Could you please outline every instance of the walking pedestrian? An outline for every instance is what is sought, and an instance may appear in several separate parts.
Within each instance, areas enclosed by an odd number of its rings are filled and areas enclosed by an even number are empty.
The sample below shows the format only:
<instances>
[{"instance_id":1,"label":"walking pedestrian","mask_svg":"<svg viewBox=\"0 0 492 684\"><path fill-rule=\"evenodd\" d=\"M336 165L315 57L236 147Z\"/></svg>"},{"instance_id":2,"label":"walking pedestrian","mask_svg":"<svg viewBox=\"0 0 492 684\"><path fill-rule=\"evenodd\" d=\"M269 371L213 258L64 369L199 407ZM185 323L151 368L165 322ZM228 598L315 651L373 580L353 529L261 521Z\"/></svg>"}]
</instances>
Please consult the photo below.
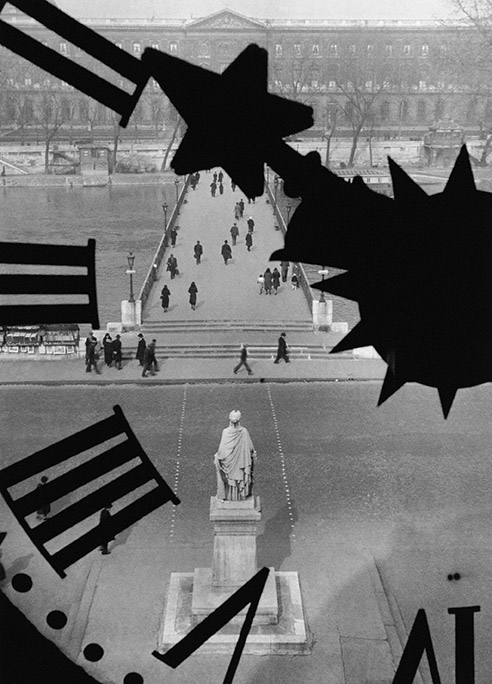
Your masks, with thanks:
<instances>
[{"instance_id":1,"label":"walking pedestrian","mask_svg":"<svg viewBox=\"0 0 492 684\"><path fill-rule=\"evenodd\" d=\"M280 272L279 272L277 267L275 267L272 273L272 283L275 296L277 293L278 289L280 285Z\"/></svg>"},{"instance_id":2,"label":"walking pedestrian","mask_svg":"<svg viewBox=\"0 0 492 684\"><path fill-rule=\"evenodd\" d=\"M203 248L199 240L197 242L194 247L194 255L196 262L197 266L201 261L201 257L203 253Z\"/></svg>"},{"instance_id":3,"label":"walking pedestrian","mask_svg":"<svg viewBox=\"0 0 492 684\"><path fill-rule=\"evenodd\" d=\"M218 172L214 171L213 176L213 182L216 183L217 181L217 173Z\"/></svg>"},{"instance_id":4,"label":"walking pedestrian","mask_svg":"<svg viewBox=\"0 0 492 684\"><path fill-rule=\"evenodd\" d=\"M147 377L147 372L154 369L158 371L158 366L157 361L155 355L155 347L156 341L154 338L151 343L146 347L144 357L144 366L142 372L142 377Z\"/></svg>"},{"instance_id":5,"label":"walking pedestrian","mask_svg":"<svg viewBox=\"0 0 492 684\"><path fill-rule=\"evenodd\" d=\"M190 294L189 302L192 310L196 310L197 294L198 292L197 287L194 281L193 281L188 289L188 293Z\"/></svg>"},{"instance_id":6,"label":"walking pedestrian","mask_svg":"<svg viewBox=\"0 0 492 684\"><path fill-rule=\"evenodd\" d=\"M255 222L252 217L253 216L249 216L248 220L247 218L248 231L251 233L253 232L255 224Z\"/></svg>"},{"instance_id":7,"label":"walking pedestrian","mask_svg":"<svg viewBox=\"0 0 492 684\"><path fill-rule=\"evenodd\" d=\"M224 191L224 187L222 183L223 182L219 183L219 191L220 195L222 195Z\"/></svg>"},{"instance_id":8,"label":"walking pedestrian","mask_svg":"<svg viewBox=\"0 0 492 684\"><path fill-rule=\"evenodd\" d=\"M85 356L85 361L87 364L88 360L90 347L92 342L93 332L91 329L85 341L85 347L86 351Z\"/></svg>"},{"instance_id":9,"label":"walking pedestrian","mask_svg":"<svg viewBox=\"0 0 492 684\"><path fill-rule=\"evenodd\" d=\"M144 337L142 333L139 333L138 336L139 339L137 349L136 356L136 358L139 362L139 366L143 366L144 353L146 346L146 342Z\"/></svg>"},{"instance_id":10,"label":"walking pedestrian","mask_svg":"<svg viewBox=\"0 0 492 684\"><path fill-rule=\"evenodd\" d=\"M170 233L171 241L171 246L175 247L176 246L177 232L176 228L173 226L171 229Z\"/></svg>"},{"instance_id":11,"label":"walking pedestrian","mask_svg":"<svg viewBox=\"0 0 492 684\"><path fill-rule=\"evenodd\" d=\"M230 246L227 241L226 239L223 244L221 249L221 253L223 257L225 265L227 265L228 260L232 258L232 250Z\"/></svg>"},{"instance_id":12,"label":"walking pedestrian","mask_svg":"<svg viewBox=\"0 0 492 684\"><path fill-rule=\"evenodd\" d=\"M222 184L223 182L224 175L221 169L218 174L218 180L219 184Z\"/></svg>"},{"instance_id":13,"label":"walking pedestrian","mask_svg":"<svg viewBox=\"0 0 492 684\"><path fill-rule=\"evenodd\" d=\"M171 294L169 289L168 289L167 285L163 285L165 286L162 288L160 297L161 301L161 305L163 309L164 312L167 312L169 307L169 299Z\"/></svg>"},{"instance_id":14,"label":"walking pedestrian","mask_svg":"<svg viewBox=\"0 0 492 684\"><path fill-rule=\"evenodd\" d=\"M110 529L110 524L111 514L109 509L112 507L112 503L107 503L100 513L98 530L99 536L100 548L102 556L110 554L108 547L110 541L115 540Z\"/></svg>"},{"instance_id":15,"label":"walking pedestrian","mask_svg":"<svg viewBox=\"0 0 492 684\"><path fill-rule=\"evenodd\" d=\"M233 370L234 374L237 374L238 370L244 365L248 373L248 375L252 375L253 373L247 361L248 352L247 351L247 347L245 344L241 344L240 353L240 360Z\"/></svg>"},{"instance_id":16,"label":"walking pedestrian","mask_svg":"<svg viewBox=\"0 0 492 684\"><path fill-rule=\"evenodd\" d=\"M271 295L272 285L272 274L270 268L267 268L264 274L264 281L265 293L269 295L270 293Z\"/></svg>"},{"instance_id":17,"label":"walking pedestrian","mask_svg":"<svg viewBox=\"0 0 492 684\"><path fill-rule=\"evenodd\" d=\"M231 181L231 188L234 193L236 188L236 183L232 180Z\"/></svg>"},{"instance_id":18,"label":"walking pedestrian","mask_svg":"<svg viewBox=\"0 0 492 684\"><path fill-rule=\"evenodd\" d=\"M247 251L251 251L251 246L252 248L253 242L252 233L249 232L246 234L245 241L247 247Z\"/></svg>"},{"instance_id":19,"label":"walking pedestrian","mask_svg":"<svg viewBox=\"0 0 492 684\"><path fill-rule=\"evenodd\" d=\"M289 363L288 350L288 346L286 340L286 333L282 332L278 340L278 344L277 355L276 359L273 363L278 364L280 359L283 359L287 363Z\"/></svg>"},{"instance_id":20,"label":"walking pedestrian","mask_svg":"<svg viewBox=\"0 0 492 684\"><path fill-rule=\"evenodd\" d=\"M252 201L253 204L255 204L255 197L252 198L248 197L248 203L249 205Z\"/></svg>"},{"instance_id":21,"label":"walking pedestrian","mask_svg":"<svg viewBox=\"0 0 492 684\"><path fill-rule=\"evenodd\" d=\"M289 266L290 262L288 261L282 261L281 264L281 274L282 282L286 282L287 281Z\"/></svg>"},{"instance_id":22,"label":"walking pedestrian","mask_svg":"<svg viewBox=\"0 0 492 684\"><path fill-rule=\"evenodd\" d=\"M48 503L38 510L36 515L38 519L48 520L47 519L51 510L50 504ZM40 480L36 488L37 489L44 488L47 483L49 478L45 475L43 475Z\"/></svg>"},{"instance_id":23,"label":"walking pedestrian","mask_svg":"<svg viewBox=\"0 0 492 684\"><path fill-rule=\"evenodd\" d=\"M295 290L299 288L299 279L298 277L294 272L291 278L292 288L294 290Z\"/></svg>"},{"instance_id":24,"label":"walking pedestrian","mask_svg":"<svg viewBox=\"0 0 492 684\"><path fill-rule=\"evenodd\" d=\"M118 333L112 343L112 351L113 359L115 362L115 366L118 370L122 370L122 346L121 339Z\"/></svg>"},{"instance_id":25,"label":"walking pedestrian","mask_svg":"<svg viewBox=\"0 0 492 684\"><path fill-rule=\"evenodd\" d=\"M98 368L97 363L99 356L98 343L97 338L93 335L91 339L91 343L89 348L86 368L86 372L90 373L93 366L97 374L101 374Z\"/></svg>"},{"instance_id":26,"label":"walking pedestrian","mask_svg":"<svg viewBox=\"0 0 492 684\"><path fill-rule=\"evenodd\" d=\"M234 216L237 222L241 217L241 212L239 203L236 203L235 205L234 212Z\"/></svg>"},{"instance_id":27,"label":"walking pedestrian","mask_svg":"<svg viewBox=\"0 0 492 684\"><path fill-rule=\"evenodd\" d=\"M166 270L170 272L170 276L173 280L178 273L179 273L178 268L178 263L176 257L175 258L173 254L170 254L170 256L167 261L167 265Z\"/></svg>"},{"instance_id":28,"label":"walking pedestrian","mask_svg":"<svg viewBox=\"0 0 492 684\"><path fill-rule=\"evenodd\" d=\"M109 333L106 333L102 341L102 345L104 352L104 359L107 366L110 367L112 364L113 356L112 339Z\"/></svg>"},{"instance_id":29,"label":"walking pedestrian","mask_svg":"<svg viewBox=\"0 0 492 684\"><path fill-rule=\"evenodd\" d=\"M237 237L239 236L239 230L236 222L235 221L233 225L230 230L230 231L232 238L232 245L235 246L236 244Z\"/></svg>"},{"instance_id":30,"label":"walking pedestrian","mask_svg":"<svg viewBox=\"0 0 492 684\"><path fill-rule=\"evenodd\" d=\"M214 181L210 184L211 192L211 196L214 197L215 197L217 188L217 185L215 181Z\"/></svg>"},{"instance_id":31,"label":"walking pedestrian","mask_svg":"<svg viewBox=\"0 0 492 684\"><path fill-rule=\"evenodd\" d=\"M264 285L265 279L263 274L260 274L257 279L257 283L260 287L259 288L259 294L261 295L264 289Z\"/></svg>"},{"instance_id":32,"label":"walking pedestrian","mask_svg":"<svg viewBox=\"0 0 492 684\"><path fill-rule=\"evenodd\" d=\"M244 214L244 210L245 206L244 200L241 198L238 203L239 204L240 214L240 218L242 218Z\"/></svg>"},{"instance_id":33,"label":"walking pedestrian","mask_svg":"<svg viewBox=\"0 0 492 684\"><path fill-rule=\"evenodd\" d=\"M196 188L197 180L195 174L190 174L190 187L191 185L193 192Z\"/></svg>"}]
</instances>

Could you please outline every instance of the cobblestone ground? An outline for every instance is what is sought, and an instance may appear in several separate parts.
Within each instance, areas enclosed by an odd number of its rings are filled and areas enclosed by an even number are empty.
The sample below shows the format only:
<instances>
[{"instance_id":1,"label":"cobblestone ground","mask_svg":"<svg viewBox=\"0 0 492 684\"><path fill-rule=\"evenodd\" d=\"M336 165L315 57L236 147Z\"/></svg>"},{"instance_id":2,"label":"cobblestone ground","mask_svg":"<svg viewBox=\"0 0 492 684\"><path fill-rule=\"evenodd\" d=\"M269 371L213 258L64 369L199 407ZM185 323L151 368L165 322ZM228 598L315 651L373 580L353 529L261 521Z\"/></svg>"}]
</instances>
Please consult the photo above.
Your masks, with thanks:
<instances>
[{"instance_id":1,"label":"cobblestone ground","mask_svg":"<svg viewBox=\"0 0 492 684\"><path fill-rule=\"evenodd\" d=\"M343 548L374 554L385 583L400 605L408 632L418 608L426 608L443 681L454 681L454 623L446 608L479 604L482 610L476 617L477 684L488 684L492 658L487 640L492 626L490 499L492 472L489 455L492 429L489 418L492 395L489 386L459 392L448 422L442 419L436 392L420 386L407 386L379 409L375 407L380 383L329 385L294 383L287 386L267 383L260 385L188 385L150 388L142 387L0 388L0 449L3 467L111 414L113 405L119 403L144 449L183 502L176 509L167 504L121 535L110 558L116 574L134 562L149 563L162 550L182 572L211 562L212 529L208 519L209 500L216 484L212 458L231 408L240 408L259 455L255 488L262 500L263 516L258 543L259 563L299 572L310 622L321 647L333 589L327 580L326 569ZM66 582L58 579L29 542L2 500L0 514L8 531L2 558L9 577L22 569L46 589L36 604L30 594L9 593L24 612L37 611L40 629L44 629L42 617L48 610L68 608L80 595L92 561L86 558L71 568ZM317 659L247 658L243 659L236 682L322 682L323 668L314 676L310 670ZM148 669L148 653L136 654L129 648L128 653L117 652L121 672ZM112 626L98 627L110 653ZM448 572L461 572L463 580L451 583L445 579ZM185 682L184 674L166 671L171 682ZM151 640L158 616L149 616ZM199 657L193 662L203 664L205 674L211 661ZM350 602L350 587L336 588ZM67 500L53 504L55 514ZM131 635L131 617L124 634ZM131 593L143 591L143 587L131 587ZM190 664L181 671L190 677ZM225 670L229 659L221 657Z\"/></svg>"}]
</instances>

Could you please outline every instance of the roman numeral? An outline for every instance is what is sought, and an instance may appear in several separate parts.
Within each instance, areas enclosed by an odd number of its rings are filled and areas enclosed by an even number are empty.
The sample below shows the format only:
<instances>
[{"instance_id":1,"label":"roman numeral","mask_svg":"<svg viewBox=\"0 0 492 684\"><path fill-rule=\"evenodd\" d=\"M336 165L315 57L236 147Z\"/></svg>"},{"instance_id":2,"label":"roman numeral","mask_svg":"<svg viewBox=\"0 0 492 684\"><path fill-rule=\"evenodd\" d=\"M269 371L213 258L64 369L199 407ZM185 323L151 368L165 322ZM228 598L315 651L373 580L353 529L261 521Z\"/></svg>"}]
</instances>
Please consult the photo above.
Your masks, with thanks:
<instances>
[{"instance_id":1,"label":"roman numeral","mask_svg":"<svg viewBox=\"0 0 492 684\"><path fill-rule=\"evenodd\" d=\"M181 502L153 465L143 450L119 406L115 404L113 415L9 466L0 471L0 491L15 516L35 546L50 564L60 577L66 577L64 570L101 544L101 533L97 525L53 554L46 549L45 544L74 526L99 512L109 502L114 502L152 480L158 485L116 513L108 520L107 529L108 536L113 537L170 500L176 505ZM81 453L121 434L126 434L127 439L82 464L73 466L66 472L43 485L14 500L8 490L31 477L59 464L67 464ZM60 499L134 459L141 460L138 465L70 505L34 528L27 522L26 517L56 500Z\"/></svg>"},{"instance_id":2,"label":"roman numeral","mask_svg":"<svg viewBox=\"0 0 492 684\"><path fill-rule=\"evenodd\" d=\"M150 76L139 60L117 47L113 43L74 19L45 0L10 0L10 3L62 37L74 44L136 85L134 92L130 94L29 36L7 22L0 20L0 43L12 51L48 72L67 82L121 115L120 125L126 127L129 119ZM1 11L5 3L0 3Z\"/></svg>"},{"instance_id":3,"label":"roman numeral","mask_svg":"<svg viewBox=\"0 0 492 684\"><path fill-rule=\"evenodd\" d=\"M0 324L5 325L28 325L36 323L69 323L90 322L94 330L99 328L97 305L95 268L95 239L89 239L86 247L79 246L52 245L29 243L14 243L0 242L0 263L9 264L87 267L87 275L0 275L0 295L48 294L53 295L88 295L89 304L4 305L0 305Z\"/></svg>"}]
</instances>

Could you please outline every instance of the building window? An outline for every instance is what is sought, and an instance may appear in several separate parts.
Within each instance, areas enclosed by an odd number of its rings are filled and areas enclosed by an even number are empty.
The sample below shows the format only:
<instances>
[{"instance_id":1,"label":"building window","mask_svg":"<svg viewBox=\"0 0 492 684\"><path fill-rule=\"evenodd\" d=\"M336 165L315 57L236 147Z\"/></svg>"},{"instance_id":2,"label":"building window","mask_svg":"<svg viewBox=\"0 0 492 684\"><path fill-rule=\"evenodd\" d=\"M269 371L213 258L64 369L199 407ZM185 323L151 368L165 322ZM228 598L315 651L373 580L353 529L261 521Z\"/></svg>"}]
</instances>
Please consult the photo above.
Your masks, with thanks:
<instances>
[{"instance_id":1,"label":"building window","mask_svg":"<svg viewBox=\"0 0 492 684\"><path fill-rule=\"evenodd\" d=\"M441 45L439 49L440 55L442 57L444 57L447 53L447 46L443 44L444 45Z\"/></svg>"},{"instance_id":2,"label":"building window","mask_svg":"<svg viewBox=\"0 0 492 684\"><path fill-rule=\"evenodd\" d=\"M151 48L158 50L159 50L159 43L157 42L152 42L151 44Z\"/></svg>"},{"instance_id":3,"label":"building window","mask_svg":"<svg viewBox=\"0 0 492 684\"><path fill-rule=\"evenodd\" d=\"M354 44L350 44L349 47L348 51L350 55L355 55L356 53L356 45Z\"/></svg>"},{"instance_id":4,"label":"building window","mask_svg":"<svg viewBox=\"0 0 492 684\"><path fill-rule=\"evenodd\" d=\"M277 57L281 57L282 55L283 49L281 44L276 44L275 47L275 56Z\"/></svg>"},{"instance_id":5,"label":"building window","mask_svg":"<svg viewBox=\"0 0 492 684\"><path fill-rule=\"evenodd\" d=\"M330 56L334 57L338 57L338 45L336 44L331 44L329 50L329 52Z\"/></svg>"},{"instance_id":6,"label":"building window","mask_svg":"<svg viewBox=\"0 0 492 684\"><path fill-rule=\"evenodd\" d=\"M386 122L390 117L390 103L386 100L382 102L381 107L381 121Z\"/></svg>"},{"instance_id":7,"label":"building window","mask_svg":"<svg viewBox=\"0 0 492 684\"><path fill-rule=\"evenodd\" d=\"M445 107L444 101L439 99L436 103L435 107L435 111L434 115L436 120L438 121L444 117Z\"/></svg>"},{"instance_id":8,"label":"building window","mask_svg":"<svg viewBox=\"0 0 492 684\"><path fill-rule=\"evenodd\" d=\"M123 49L123 45L121 41L115 43L115 46L120 49Z\"/></svg>"},{"instance_id":9,"label":"building window","mask_svg":"<svg viewBox=\"0 0 492 684\"><path fill-rule=\"evenodd\" d=\"M367 47L367 54L368 56L372 56L374 53L374 45L372 44L368 44Z\"/></svg>"},{"instance_id":10,"label":"building window","mask_svg":"<svg viewBox=\"0 0 492 684\"><path fill-rule=\"evenodd\" d=\"M60 42L59 45L59 52L62 54L67 54L67 43L63 42Z\"/></svg>"},{"instance_id":11,"label":"building window","mask_svg":"<svg viewBox=\"0 0 492 684\"><path fill-rule=\"evenodd\" d=\"M68 87L69 85L69 83L65 81L61 80L61 86L64 87Z\"/></svg>"},{"instance_id":12,"label":"building window","mask_svg":"<svg viewBox=\"0 0 492 684\"><path fill-rule=\"evenodd\" d=\"M152 87L155 89L159 89L159 85L157 81L156 80L152 78L151 80L152 82Z\"/></svg>"},{"instance_id":13,"label":"building window","mask_svg":"<svg viewBox=\"0 0 492 684\"><path fill-rule=\"evenodd\" d=\"M407 101L402 101L401 103L400 101L399 111L400 121L404 122L407 121L408 117L409 108L408 103Z\"/></svg>"},{"instance_id":14,"label":"building window","mask_svg":"<svg viewBox=\"0 0 492 684\"><path fill-rule=\"evenodd\" d=\"M141 54L141 44L138 42L134 42L133 45L133 53L138 55Z\"/></svg>"},{"instance_id":15,"label":"building window","mask_svg":"<svg viewBox=\"0 0 492 684\"><path fill-rule=\"evenodd\" d=\"M332 80L329 80L328 83L328 88L333 90L336 89L336 81Z\"/></svg>"},{"instance_id":16,"label":"building window","mask_svg":"<svg viewBox=\"0 0 492 684\"><path fill-rule=\"evenodd\" d=\"M418 122L424 122L426 119L426 113L427 115L426 108L427 110L426 102L423 100L419 100L417 104L417 118Z\"/></svg>"},{"instance_id":17,"label":"building window","mask_svg":"<svg viewBox=\"0 0 492 684\"><path fill-rule=\"evenodd\" d=\"M209 45L207 42L203 42L200 47L200 55L203 56L210 56L210 50Z\"/></svg>"},{"instance_id":18,"label":"building window","mask_svg":"<svg viewBox=\"0 0 492 684\"><path fill-rule=\"evenodd\" d=\"M419 89L422 90L426 90L427 85L425 80L420 80L419 83Z\"/></svg>"},{"instance_id":19,"label":"building window","mask_svg":"<svg viewBox=\"0 0 492 684\"><path fill-rule=\"evenodd\" d=\"M297 56L301 56L301 44L297 43L295 44L294 45L294 54Z\"/></svg>"},{"instance_id":20,"label":"building window","mask_svg":"<svg viewBox=\"0 0 492 684\"><path fill-rule=\"evenodd\" d=\"M47 79L44 79L43 84L44 87L50 87L51 83L51 80L49 78L45 78Z\"/></svg>"},{"instance_id":21,"label":"building window","mask_svg":"<svg viewBox=\"0 0 492 684\"><path fill-rule=\"evenodd\" d=\"M24 79L24 85L27 86L31 86L32 84L32 79L29 77L28 77Z\"/></svg>"},{"instance_id":22,"label":"building window","mask_svg":"<svg viewBox=\"0 0 492 684\"><path fill-rule=\"evenodd\" d=\"M319 44L313 44L312 47L312 55L317 56L319 56L320 52L320 49Z\"/></svg>"},{"instance_id":23,"label":"building window","mask_svg":"<svg viewBox=\"0 0 492 684\"><path fill-rule=\"evenodd\" d=\"M365 84L365 88L368 90L372 90L373 84L372 80L367 80Z\"/></svg>"},{"instance_id":24,"label":"building window","mask_svg":"<svg viewBox=\"0 0 492 684\"><path fill-rule=\"evenodd\" d=\"M429 54L429 45L427 44L422 44L421 49L421 56L423 57L427 57Z\"/></svg>"},{"instance_id":25,"label":"building window","mask_svg":"<svg viewBox=\"0 0 492 684\"><path fill-rule=\"evenodd\" d=\"M313 68L310 73L310 75L311 87L316 88L319 86L319 69L315 68Z\"/></svg>"},{"instance_id":26,"label":"building window","mask_svg":"<svg viewBox=\"0 0 492 684\"><path fill-rule=\"evenodd\" d=\"M403 55L406 56L410 56L411 54L411 45L409 44L404 44L403 47Z\"/></svg>"},{"instance_id":27,"label":"building window","mask_svg":"<svg viewBox=\"0 0 492 684\"><path fill-rule=\"evenodd\" d=\"M385 47L385 55L389 57L393 56L393 45L391 44L386 44Z\"/></svg>"},{"instance_id":28,"label":"building window","mask_svg":"<svg viewBox=\"0 0 492 684\"><path fill-rule=\"evenodd\" d=\"M169 47L170 53L177 53L178 50L178 46L177 42L170 42Z\"/></svg>"}]
</instances>

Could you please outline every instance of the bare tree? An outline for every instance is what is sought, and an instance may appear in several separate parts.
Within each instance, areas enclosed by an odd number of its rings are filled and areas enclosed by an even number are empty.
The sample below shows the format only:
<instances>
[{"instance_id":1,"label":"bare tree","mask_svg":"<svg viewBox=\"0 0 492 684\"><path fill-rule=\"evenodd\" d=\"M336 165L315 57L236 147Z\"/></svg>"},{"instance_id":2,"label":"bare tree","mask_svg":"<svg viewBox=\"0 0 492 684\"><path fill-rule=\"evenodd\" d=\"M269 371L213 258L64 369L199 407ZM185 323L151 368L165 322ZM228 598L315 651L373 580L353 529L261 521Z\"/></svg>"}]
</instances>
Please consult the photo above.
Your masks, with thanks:
<instances>
[{"instance_id":1,"label":"bare tree","mask_svg":"<svg viewBox=\"0 0 492 684\"><path fill-rule=\"evenodd\" d=\"M315 59L306 56L302 57L293 57L280 63L275 62L272 67L272 92L282 93L295 100L304 100L306 93L311 92L312 88L316 88L313 84L316 80L316 73L318 70L318 63Z\"/></svg>"},{"instance_id":2,"label":"bare tree","mask_svg":"<svg viewBox=\"0 0 492 684\"><path fill-rule=\"evenodd\" d=\"M153 84L147 87L144 93L143 98L148 106L153 126L154 126L155 138L157 140L162 129L168 111L169 103L167 98L159 87L155 88Z\"/></svg>"},{"instance_id":3,"label":"bare tree","mask_svg":"<svg viewBox=\"0 0 492 684\"><path fill-rule=\"evenodd\" d=\"M44 132L45 142L45 174L49 173L49 159L50 147L54 137L59 129L64 123L61 100L59 94L55 91L45 90L42 94L36 108L36 120L40 125Z\"/></svg>"}]
</instances>

